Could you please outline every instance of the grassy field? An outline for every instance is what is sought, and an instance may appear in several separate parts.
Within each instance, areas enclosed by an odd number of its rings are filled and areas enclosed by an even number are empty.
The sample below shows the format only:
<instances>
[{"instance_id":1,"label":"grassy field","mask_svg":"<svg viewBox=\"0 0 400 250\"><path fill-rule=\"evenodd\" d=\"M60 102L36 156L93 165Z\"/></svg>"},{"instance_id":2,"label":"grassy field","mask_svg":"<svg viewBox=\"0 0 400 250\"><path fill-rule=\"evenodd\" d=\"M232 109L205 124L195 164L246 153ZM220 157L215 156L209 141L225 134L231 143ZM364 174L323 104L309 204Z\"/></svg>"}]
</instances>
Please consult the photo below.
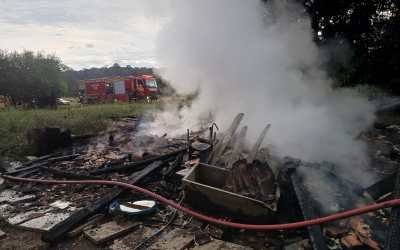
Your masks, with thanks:
<instances>
[{"instance_id":1,"label":"grassy field","mask_svg":"<svg viewBox=\"0 0 400 250\"><path fill-rule=\"evenodd\" d=\"M77 135L97 133L105 129L111 118L132 115L138 115L147 110L156 108L157 104L134 103L134 104L125 103L123 104L108 104L67 106L56 109L40 109L20 110L14 109L4 110L0 110L0 156L7 156L15 158L30 153L26 137L27 131L32 128L51 127L59 127L71 129L72 133Z\"/></svg>"}]
</instances>

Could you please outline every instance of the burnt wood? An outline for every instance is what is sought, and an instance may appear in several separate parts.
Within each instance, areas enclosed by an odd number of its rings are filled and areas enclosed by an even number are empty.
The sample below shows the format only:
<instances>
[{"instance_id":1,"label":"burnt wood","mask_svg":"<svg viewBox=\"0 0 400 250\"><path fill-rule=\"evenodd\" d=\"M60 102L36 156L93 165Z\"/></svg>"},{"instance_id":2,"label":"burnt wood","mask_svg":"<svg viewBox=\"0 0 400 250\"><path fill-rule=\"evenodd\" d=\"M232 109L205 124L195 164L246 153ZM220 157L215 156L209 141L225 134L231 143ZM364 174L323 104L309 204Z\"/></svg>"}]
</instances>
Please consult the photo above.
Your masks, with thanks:
<instances>
[{"instance_id":1,"label":"burnt wood","mask_svg":"<svg viewBox=\"0 0 400 250\"><path fill-rule=\"evenodd\" d=\"M134 170L140 170L142 166L143 167L154 162L159 161L163 161L172 160L175 158L171 158L185 151L187 149L181 149L176 151L162 155L153 157L146 159L138 161L128 163L121 166L117 166L111 167L95 170L90 172L91 175L96 175L109 173L118 172L126 172Z\"/></svg>"}]
</instances>

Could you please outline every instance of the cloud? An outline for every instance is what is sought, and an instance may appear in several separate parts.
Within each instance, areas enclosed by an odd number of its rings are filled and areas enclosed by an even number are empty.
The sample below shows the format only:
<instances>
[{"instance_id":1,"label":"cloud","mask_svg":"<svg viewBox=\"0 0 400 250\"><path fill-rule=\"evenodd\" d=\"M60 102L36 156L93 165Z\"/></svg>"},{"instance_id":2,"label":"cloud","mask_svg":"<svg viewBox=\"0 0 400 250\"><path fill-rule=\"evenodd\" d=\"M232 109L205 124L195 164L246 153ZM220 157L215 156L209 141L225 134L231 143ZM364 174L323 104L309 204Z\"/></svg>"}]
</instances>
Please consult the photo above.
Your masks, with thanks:
<instances>
[{"instance_id":1,"label":"cloud","mask_svg":"<svg viewBox=\"0 0 400 250\"><path fill-rule=\"evenodd\" d=\"M23 51L27 50L42 51L57 55L69 66L75 68L86 68L111 64L117 61L126 64L145 66L154 65L155 38L163 22L163 1L152 0L148 1L132 0L109 1L103 0L61 0L57 1L47 0L0 0L0 49Z\"/></svg>"}]
</instances>

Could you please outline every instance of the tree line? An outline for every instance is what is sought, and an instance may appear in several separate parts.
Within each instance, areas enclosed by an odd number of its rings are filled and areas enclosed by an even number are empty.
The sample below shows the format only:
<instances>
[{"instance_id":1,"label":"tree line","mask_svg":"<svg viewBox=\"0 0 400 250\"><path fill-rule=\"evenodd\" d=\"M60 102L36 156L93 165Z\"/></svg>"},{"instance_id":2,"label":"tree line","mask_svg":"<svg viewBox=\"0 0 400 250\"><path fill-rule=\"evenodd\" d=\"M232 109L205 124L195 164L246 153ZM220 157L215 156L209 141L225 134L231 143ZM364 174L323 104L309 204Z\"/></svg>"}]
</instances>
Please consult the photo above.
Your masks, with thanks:
<instances>
[{"instance_id":1,"label":"tree line","mask_svg":"<svg viewBox=\"0 0 400 250\"><path fill-rule=\"evenodd\" d=\"M326 52L325 64L327 72L336 80L338 86L352 86L362 84L374 85L395 94L400 94L400 0L294 0L300 3L300 7L310 16L315 42ZM115 76L153 74L153 68L122 66L117 64L107 67L84 69L77 71L67 67L56 56L26 51L21 53L0 51L0 96L9 96L16 102L54 103L56 97L66 95L77 96L79 92L78 80ZM161 88L168 89L168 85L158 78Z\"/></svg>"},{"instance_id":2,"label":"tree line","mask_svg":"<svg viewBox=\"0 0 400 250\"><path fill-rule=\"evenodd\" d=\"M153 68L125 66L125 67L115 64L110 67L94 68L78 70L74 70L64 65L60 59L53 55L46 55L40 52L36 53L29 51L25 51L21 53L13 52L0 51L0 95L2 103L11 99L14 105L22 104L26 106L52 106L56 105L56 98L63 96L79 96L79 81L82 80L106 77L153 74ZM167 89L166 84L160 79L158 79L159 84L162 89Z\"/></svg>"},{"instance_id":3,"label":"tree line","mask_svg":"<svg viewBox=\"0 0 400 250\"><path fill-rule=\"evenodd\" d=\"M67 92L67 84L62 73L65 67L62 63L60 59L53 55L45 55L41 53L37 53L26 51L21 53L13 52L0 51L0 95L10 97L14 103L14 104L23 103L28 105L47 106L55 105L56 97L63 95Z\"/></svg>"},{"instance_id":4,"label":"tree line","mask_svg":"<svg viewBox=\"0 0 400 250\"><path fill-rule=\"evenodd\" d=\"M388 91L396 94L400 94L400 1L395 0L296 0L303 5L305 10L311 18L312 26L314 33L314 38L318 45L328 51L326 65L326 67L331 76L336 79L340 86L351 86L359 84L367 84L377 86Z\"/></svg>"}]
</instances>

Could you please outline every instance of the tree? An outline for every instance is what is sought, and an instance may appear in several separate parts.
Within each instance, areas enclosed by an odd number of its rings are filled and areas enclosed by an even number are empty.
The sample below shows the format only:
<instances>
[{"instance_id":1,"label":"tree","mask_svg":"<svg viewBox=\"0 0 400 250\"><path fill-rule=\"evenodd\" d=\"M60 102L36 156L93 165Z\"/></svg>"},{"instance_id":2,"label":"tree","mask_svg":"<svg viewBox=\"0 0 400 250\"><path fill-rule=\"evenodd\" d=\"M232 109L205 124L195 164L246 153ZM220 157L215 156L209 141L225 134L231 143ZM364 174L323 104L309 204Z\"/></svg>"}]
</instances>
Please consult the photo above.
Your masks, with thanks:
<instances>
[{"instance_id":1,"label":"tree","mask_svg":"<svg viewBox=\"0 0 400 250\"><path fill-rule=\"evenodd\" d=\"M0 95L6 95L11 97L14 102L32 103L35 99L41 106L51 105L55 104L55 99L65 92L65 82L63 78L62 69L64 67L59 59L52 55L44 55L41 53L35 53L28 51L20 53L15 52L9 53L4 51L0 51Z\"/></svg>"},{"instance_id":2,"label":"tree","mask_svg":"<svg viewBox=\"0 0 400 250\"><path fill-rule=\"evenodd\" d=\"M395 93L400 93L400 73L399 69L400 61L400 5L399 1L391 0L339 0L335 1L325 0L298 0L305 7L311 18L315 41L322 47L330 47L332 50L332 44L335 44L334 49L335 53L331 53L331 57L327 64L327 68L330 74L340 82L340 85L348 86L358 84L371 84L390 90ZM338 56L342 57L342 53L351 52L346 61L338 60Z\"/></svg>"}]
</instances>

